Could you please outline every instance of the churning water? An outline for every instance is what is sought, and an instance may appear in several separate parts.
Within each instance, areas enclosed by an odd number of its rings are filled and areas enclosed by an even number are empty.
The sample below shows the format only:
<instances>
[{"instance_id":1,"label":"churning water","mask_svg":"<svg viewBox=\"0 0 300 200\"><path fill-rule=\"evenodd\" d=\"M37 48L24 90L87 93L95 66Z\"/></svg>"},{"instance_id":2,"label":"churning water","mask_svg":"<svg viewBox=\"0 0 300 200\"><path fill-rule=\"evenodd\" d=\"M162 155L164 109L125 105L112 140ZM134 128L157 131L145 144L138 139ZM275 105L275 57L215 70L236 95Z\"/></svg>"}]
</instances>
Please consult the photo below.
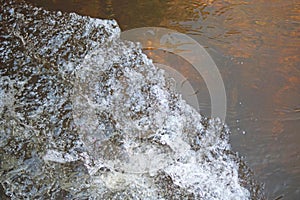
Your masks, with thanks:
<instances>
[{"instance_id":1,"label":"churning water","mask_svg":"<svg viewBox=\"0 0 300 200\"><path fill-rule=\"evenodd\" d=\"M184 101L176 91L172 79L165 78L163 70L157 69L143 53L137 44L119 39L120 29L114 20L103 20L72 14L57 12L49 12L18 1L1 1L0 88L0 168L1 198L20 199L210 199L263 199L262 187L253 180L251 172L247 167L231 149L229 142L229 129L217 119L209 119L202 116Z\"/></svg>"}]
</instances>

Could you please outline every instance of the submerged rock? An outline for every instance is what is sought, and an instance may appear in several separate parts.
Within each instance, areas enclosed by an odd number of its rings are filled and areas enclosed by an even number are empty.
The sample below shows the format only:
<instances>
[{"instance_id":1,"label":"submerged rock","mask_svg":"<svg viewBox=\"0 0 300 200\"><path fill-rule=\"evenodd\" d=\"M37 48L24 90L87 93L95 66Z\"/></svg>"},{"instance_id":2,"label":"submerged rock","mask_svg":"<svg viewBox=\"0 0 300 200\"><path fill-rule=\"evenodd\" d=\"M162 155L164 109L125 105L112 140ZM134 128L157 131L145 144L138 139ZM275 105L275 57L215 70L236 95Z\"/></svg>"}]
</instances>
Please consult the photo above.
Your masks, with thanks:
<instances>
[{"instance_id":1,"label":"submerged rock","mask_svg":"<svg viewBox=\"0 0 300 200\"><path fill-rule=\"evenodd\" d=\"M208 119L198 113L181 98L174 88L171 81L164 77L164 71L157 69L143 53L137 44L119 39L120 29L115 21L95 19L71 13L51 12L17 1L1 1L0 88L0 156L0 183L7 198L16 199L210 199L263 199L261 188L252 178L251 172L230 148L228 128L217 119Z\"/></svg>"}]
</instances>

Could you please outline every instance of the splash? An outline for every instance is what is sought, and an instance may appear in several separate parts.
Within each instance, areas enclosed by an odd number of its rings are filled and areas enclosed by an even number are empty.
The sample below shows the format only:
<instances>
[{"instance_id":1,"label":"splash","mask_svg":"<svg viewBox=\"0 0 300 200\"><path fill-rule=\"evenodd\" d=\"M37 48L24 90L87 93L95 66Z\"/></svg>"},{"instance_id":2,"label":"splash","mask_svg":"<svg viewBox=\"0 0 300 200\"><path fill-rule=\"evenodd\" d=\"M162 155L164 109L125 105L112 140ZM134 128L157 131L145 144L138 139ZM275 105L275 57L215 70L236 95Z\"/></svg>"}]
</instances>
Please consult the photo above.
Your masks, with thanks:
<instances>
[{"instance_id":1,"label":"splash","mask_svg":"<svg viewBox=\"0 0 300 200\"><path fill-rule=\"evenodd\" d=\"M173 82L164 76L164 71L156 68L151 61L142 52L138 44L119 39L120 29L115 21L95 19L71 13L51 12L13 1L1 1L1 48L0 109L1 113L0 126L1 137L0 148L1 159L0 166L0 181L3 191L2 198L21 199L197 199L263 199L261 188L252 178L249 170L231 149L229 142L229 129L217 119L208 119L198 113L181 98L174 88Z\"/></svg>"}]
</instances>

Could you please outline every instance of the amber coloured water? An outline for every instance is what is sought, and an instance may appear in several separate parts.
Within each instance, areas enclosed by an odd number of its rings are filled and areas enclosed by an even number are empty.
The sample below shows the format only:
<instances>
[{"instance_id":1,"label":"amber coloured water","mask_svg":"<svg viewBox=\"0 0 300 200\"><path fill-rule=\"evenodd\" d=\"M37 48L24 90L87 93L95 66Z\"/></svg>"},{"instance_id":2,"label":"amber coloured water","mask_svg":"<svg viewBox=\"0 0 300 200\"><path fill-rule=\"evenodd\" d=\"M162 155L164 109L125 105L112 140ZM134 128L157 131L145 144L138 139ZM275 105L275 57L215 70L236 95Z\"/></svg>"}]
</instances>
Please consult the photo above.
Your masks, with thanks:
<instances>
[{"instance_id":1,"label":"amber coloured water","mask_svg":"<svg viewBox=\"0 0 300 200\"><path fill-rule=\"evenodd\" d=\"M44 7L49 10L58 10L101 18L116 19L123 30L151 26L164 27L176 30L189 35L206 48L216 63L221 73L226 88L227 102L227 115L226 122L232 130L231 141L233 150L238 151L254 172L258 180L264 183L267 196L271 199L297 199L300 195L300 150L299 146L300 138L300 48L300 2L295 0L256 0L252 1L240 0L195 0L191 1L129 0L124 1L110 0L68 0L64 1L54 0L27 0L35 5ZM191 70L186 67L187 63L173 62L174 67L187 76L195 88L197 97L199 100L200 112L206 115L210 115L210 101L206 87L201 77L195 77ZM163 54L149 55L157 59L165 59Z\"/></svg>"}]
</instances>

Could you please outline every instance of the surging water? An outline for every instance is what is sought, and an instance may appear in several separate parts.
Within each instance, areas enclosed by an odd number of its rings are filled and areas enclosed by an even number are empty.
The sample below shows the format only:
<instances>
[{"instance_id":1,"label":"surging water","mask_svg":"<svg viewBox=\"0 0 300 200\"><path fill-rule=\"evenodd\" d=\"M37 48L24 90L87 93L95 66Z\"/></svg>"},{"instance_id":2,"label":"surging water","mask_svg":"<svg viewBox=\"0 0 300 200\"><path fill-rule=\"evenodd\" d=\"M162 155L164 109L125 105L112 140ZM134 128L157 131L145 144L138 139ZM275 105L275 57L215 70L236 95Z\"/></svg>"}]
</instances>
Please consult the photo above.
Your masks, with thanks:
<instances>
[{"instance_id":1,"label":"surging water","mask_svg":"<svg viewBox=\"0 0 300 200\"><path fill-rule=\"evenodd\" d=\"M157 69L136 44L119 39L120 30L115 21L103 20L58 12L50 12L12 1L2 1L1 6L1 70L0 108L1 114L0 128L1 134L0 151L1 155L0 170L1 177L0 181L6 196L12 199L64 199L263 199L261 188L252 178L249 170L231 149L228 139L230 130L217 119L208 119L200 115L191 107L184 102L174 89L172 82L164 77L164 71Z\"/></svg>"}]
</instances>

